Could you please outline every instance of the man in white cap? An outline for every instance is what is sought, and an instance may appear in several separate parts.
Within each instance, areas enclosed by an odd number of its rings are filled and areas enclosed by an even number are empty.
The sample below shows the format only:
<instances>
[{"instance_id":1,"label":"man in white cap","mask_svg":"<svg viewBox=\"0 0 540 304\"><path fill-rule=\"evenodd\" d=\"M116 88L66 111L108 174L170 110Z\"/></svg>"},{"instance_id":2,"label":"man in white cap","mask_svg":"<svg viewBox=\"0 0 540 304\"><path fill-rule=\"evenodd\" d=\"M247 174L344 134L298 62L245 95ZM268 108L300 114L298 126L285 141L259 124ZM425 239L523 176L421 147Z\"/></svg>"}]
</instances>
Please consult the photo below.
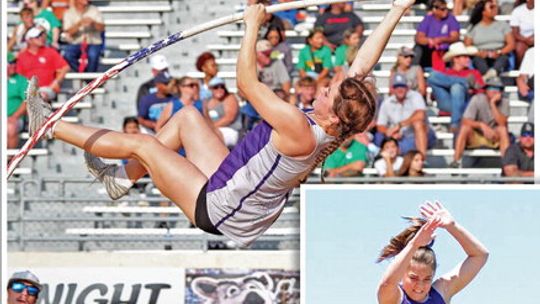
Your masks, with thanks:
<instances>
[{"instance_id":1,"label":"man in white cap","mask_svg":"<svg viewBox=\"0 0 540 304\"><path fill-rule=\"evenodd\" d=\"M37 301L40 292L42 288L42 286L37 276L30 271L26 270L27 271L16 272L12 275L8 282L7 291L7 304L35 304Z\"/></svg>"},{"instance_id":2,"label":"man in white cap","mask_svg":"<svg viewBox=\"0 0 540 304\"><path fill-rule=\"evenodd\" d=\"M155 54L150 59L151 71L153 78L141 84L138 90L136 98L137 105L137 109L139 108L141 99L146 95L153 94L157 92L155 81L155 77L162 72L168 72L169 63L164 55L160 54Z\"/></svg>"},{"instance_id":3,"label":"man in white cap","mask_svg":"<svg viewBox=\"0 0 540 304\"><path fill-rule=\"evenodd\" d=\"M71 69L62 56L53 48L45 45L46 33L40 26L29 29L25 36L27 43L27 48L20 52L17 58L17 73L22 75L30 80L35 75L38 79L38 85L41 91L46 93L46 99L50 100L55 98L56 93L60 91L61 85L66 74Z\"/></svg>"},{"instance_id":4,"label":"man in white cap","mask_svg":"<svg viewBox=\"0 0 540 304\"><path fill-rule=\"evenodd\" d=\"M478 70L469 68L470 64L470 57L478 52L475 47L466 47L463 42L457 42L450 45L448 52L443 57L443 61L451 63L451 67L447 68L443 71L432 71L427 79L428 83L432 88L434 96L437 102L437 107L442 111L451 113L451 121L450 130L455 133L458 131L467 102L473 95L483 91L484 83L482 76Z\"/></svg>"}]
</instances>

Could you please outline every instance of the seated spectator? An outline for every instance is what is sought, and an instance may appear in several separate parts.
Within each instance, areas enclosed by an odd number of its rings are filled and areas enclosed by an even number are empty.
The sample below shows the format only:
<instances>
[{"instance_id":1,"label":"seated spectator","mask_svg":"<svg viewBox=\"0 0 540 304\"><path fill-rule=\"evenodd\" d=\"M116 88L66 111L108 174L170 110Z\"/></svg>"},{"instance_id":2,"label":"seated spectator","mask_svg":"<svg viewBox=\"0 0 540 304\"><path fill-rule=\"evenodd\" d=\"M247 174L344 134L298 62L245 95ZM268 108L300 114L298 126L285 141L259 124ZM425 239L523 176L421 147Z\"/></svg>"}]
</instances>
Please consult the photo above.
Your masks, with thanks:
<instances>
[{"instance_id":1,"label":"seated spectator","mask_svg":"<svg viewBox=\"0 0 540 304\"><path fill-rule=\"evenodd\" d=\"M242 128L242 124L239 109L238 101L234 94L229 93L224 80L220 78L216 77L210 81L209 86L212 91L212 98L208 101L204 103L205 109L204 113L207 113L213 123L214 127L218 128L224 140L225 145L228 147L233 147L238 141L240 132Z\"/></svg>"},{"instance_id":2,"label":"seated spectator","mask_svg":"<svg viewBox=\"0 0 540 304\"><path fill-rule=\"evenodd\" d=\"M454 0L453 3L453 15L455 16L459 16L463 14L469 14L469 13L473 8L479 0Z\"/></svg>"},{"instance_id":3,"label":"seated spectator","mask_svg":"<svg viewBox=\"0 0 540 304\"><path fill-rule=\"evenodd\" d=\"M272 52L272 44L267 40L259 40L256 45L257 58L256 59L259 77L260 81L262 82L272 89L280 88L289 93L291 86L290 78L285 65L281 59L272 59L270 56Z\"/></svg>"},{"instance_id":4,"label":"seated spectator","mask_svg":"<svg viewBox=\"0 0 540 304\"><path fill-rule=\"evenodd\" d=\"M368 163L368 150L365 145L355 140L353 136L343 142L338 149L328 156L324 163L324 168L326 176L331 177L341 177L360 176Z\"/></svg>"},{"instance_id":5,"label":"seated spectator","mask_svg":"<svg viewBox=\"0 0 540 304\"><path fill-rule=\"evenodd\" d=\"M353 29L359 37L359 41L361 41L363 36L364 26L362 21L354 12L348 11L349 12L344 11L346 3L336 3L330 5L329 9L325 10L325 12L318 16L315 22L315 28L323 29L324 44L333 51L340 45L343 39L345 31L349 29Z\"/></svg>"},{"instance_id":6,"label":"seated spectator","mask_svg":"<svg viewBox=\"0 0 540 304\"><path fill-rule=\"evenodd\" d=\"M264 37L267 40L271 43L272 47L272 51L270 56L273 60L277 59L281 59L285 65L290 76L294 69L294 65L292 61L292 50L288 43L286 42L285 37L285 31L281 28L274 26L270 26Z\"/></svg>"},{"instance_id":7,"label":"seated spectator","mask_svg":"<svg viewBox=\"0 0 540 304\"><path fill-rule=\"evenodd\" d=\"M499 75L507 69L509 65L509 54L515 49L515 42L510 27L506 22L494 20L498 13L498 7L496 1L492 0L482 0L477 3L472 12L470 18L470 24L464 42L468 46L475 46L478 50L477 54L473 57L473 63L476 69L478 69L483 76L485 80Z\"/></svg>"},{"instance_id":8,"label":"seated spectator","mask_svg":"<svg viewBox=\"0 0 540 304\"><path fill-rule=\"evenodd\" d=\"M403 158L400 156L398 143L396 139L389 137L383 140L381 145L381 149L379 155L375 158L374 166L379 176L384 177L392 177L396 176L396 172L400 169L403 163Z\"/></svg>"},{"instance_id":9,"label":"seated spectator","mask_svg":"<svg viewBox=\"0 0 540 304\"><path fill-rule=\"evenodd\" d=\"M312 78L308 76L306 76L297 81L295 89L294 97L291 98L291 103L295 104L298 108L303 109L313 109L313 102L315 98L317 91L317 85L316 81Z\"/></svg>"},{"instance_id":10,"label":"seated spectator","mask_svg":"<svg viewBox=\"0 0 540 304\"><path fill-rule=\"evenodd\" d=\"M430 68L440 70L444 68L441 58L448 49L449 45L459 40L459 36L460 26L456 18L452 14L448 12L447 4L445 0L435 0L431 2L430 13L426 14L424 18L417 27L417 32L415 38L415 45L414 50L415 54L413 64L420 65L423 69Z\"/></svg>"},{"instance_id":11,"label":"seated spectator","mask_svg":"<svg viewBox=\"0 0 540 304\"><path fill-rule=\"evenodd\" d=\"M450 46L449 51L445 54L443 58L445 62L451 62L451 68L446 68L443 72L432 71L427 79L428 85L432 87L434 97L437 102L437 106L440 110L451 113L451 120L450 131L456 133L461 122L461 119L467 103L471 96L481 91L484 86L484 81L479 71L474 69L470 69L470 56L474 55L477 51L475 47L467 47L461 42L456 42Z\"/></svg>"},{"instance_id":12,"label":"seated spectator","mask_svg":"<svg viewBox=\"0 0 540 304\"><path fill-rule=\"evenodd\" d=\"M155 83L155 77L159 74L163 72L168 72L169 63L164 55L160 54L156 54L151 57L150 60L152 79L149 80L140 85L138 90L136 99L137 103L137 109L139 108L140 102L143 97L149 94L157 93L157 89Z\"/></svg>"},{"instance_id":13,"label":"seated spectator","mask_svg":"<svg viewBox=\"0 0 540 304\"><path fill-rule=\"evenodd\" d=\"M69 70L69 66L62 56L53 48L45 45L46 33L40 26L31 28L24 37L27 42L27 48L21 51L17 58L16 72L30 80L35 75L38 79L38 85L43 96L46 100L50 101L56 98L56 94L60 91L62 83L66 74Z\"/></svg>"},{"instance_id":14,"label":"seated spectator","mask_svg":"<svg viewBox=\"0 0 540 304\"><path fill-rule=\"evenodd\" d=\"M336 74L343 72L348 71L349 63L347 59L348 50L356 49L355 56L358 49L360 42L360 36L357 32L352 29L349 29L344 32L343 37L342 43L335 51L335 55L334 70Z\"/></svg>"},{"instance_id":15,"label":"seated spectator","mask_svg":"<svg viewBox=\"0 0 540 304\"><path fill-rule=\"evenodd\" d=\"M168 72L162 72L155 77L154 81L157 91L147 95L142 98L139 107L137 115L138 120L143 129L144 133L152 134L156 132L156 128L157 122L167 104L175 98L169 93L169 85L171 78Z\"/></svg>"},{"instance_id":16,"label":"seated spectator","mask_svg":"<svg viewBox=\"0 0 540 304\"><path fill-rule=\"evenodd\" d=\"M177 81L178 97L172 97L169 101L164 107L160 114L155 127L156 132L160 130L168 121L174 114L184 107L191 105L195 107L199 112L203 113L203 104L199 97L199 82L195 79L188 76L184 76ZM171 94L171 88L169 82L169 86L167 90L170 96Z\"/></svg>"},{"instance_id":17,"label":"seated spectator","mask_svg":"<svg viewBox=\"0 0 540 304\"><path fill-rule=\"evenodd\" d=\"M520 100L524 100L530 102L534 101L534 72L535 64L534 53L534 47L530 47L526 52L519 70L519 75L516 81L518 89L518 95Z\"/></svg>"},{"instance_id":18,"label":"seated spectator","mask_svg":"<svg viewBox=\"0 0 540 304\"><path fill-rule=\"evenodd\" d=\"M461 167L461 159L465 148L473 149L485 147L483 148L499 149L502 156L510 144L509 139L507 121L510 111L509 100L503 97L504 85L500 79L497 77L487 80L486 94L477 94L472 97L463 115L463 119L455 145L455 151L453 161L450 165L451 168L457 168Z\"/></svg>"},{"instance_id":19,"label":"seated spectator","mask_svg":"<svg viewBox=\"0 0 540 304\"><path fill-rule=\"evenodd\" d=\"M300 51L298 61L296 67L299 71L299 74L301 78L309 76L315 79L320 84L328 78L330 70L333 68L332 59L332 53L331 49L323 44L324 40L324 35L321 29L315 29L310 33L306 39L306 46Z\"/></svg>"},{"instance_id":20,"label":"seated spectator","mask_svg":"<svg viewBox=\"0 0 540 304\"><path fill-rule=\"evenodd\" d=\"M516 55L516 66L520 67L524 55L527 49L534 46L534 0L516 0L516 6L512 12L510 20L510 24L516 43L515 51Z\"/></svg>"},{"instance_id":21,"label":"seated spectator","mask_svg":"<svg viewBox=\"0 0 540 304\"><path fill-rule=\"evenodd\" d=\"M404 46L400 48L396 61L395 65L391 68L390 73L390 81L389 85L390 89L389 93L390 95L394 94L392 86L392 82L394 77L398 73L405 76L407 82L410 89L417 91L424 97L426 96L426 84L424 76L424 72L421 66L412 64L415 55L413 50Z\"/></svg>"},{"instance_id":22,"label":"seated spectator","mask_svg":"<svg viewBox=\"0 0 540 304\"><path fill-rule=\"evenodd\" d=\"M25 101L26 97L26 91L28 84L28 80L23 76L16 73L16 58L12 53L8 53L7 60L7 72L8 76L7 85L7 128L8 132L7 145L8 150L18 148L20 132L23 126L23 122L22 119L26 113L26 105Z\"/></svg>"},{"instance_id":23,"label":"seated spectator","mask_svg":"<svg viewBox=\"0 0 540 304\"><path fill-rule=\"evenodd\" d=\"M16 272L11 276L8 282L7 289L7 303L10 304L22 303L27 304L33 304L37 303L40 293L43 287L40 282L39 278L34 274L27 270L26 271Z\"/></svg>"},{"instance_id":24,"label":"seated spectator","mask_svg":"<svg viewBox=\"0 0 540 304\"><path fill-rule=\"evenodd\" d=\"M61 21L50 11L46 9L41 6L41 0L23 0L23 7L29 8L33 11L34 17L34 21L35 25L40 26L47 32L46 39L46 44L56 49L59 49L59 42L61 27Z\"/></svg>"},{"instance_id":25,"label":"seated spectator","mask_svg":"<svg viewBox=\"0 0 540 304\"><path fill-rule=\"evenodd\" d=\"M33 12L30 8L26 7L22 8L19 14L21 22L14 27L12 33L11 37L10 37L8 42L7 49L9 52L16 50L23 50L26 46L25 37L24 39L26 33L30 28L34 27L34 17Z\"/></svg>"},{"instance_id":26,"label":"seated spectator","mask_svg":"<svg viewBox=\"0 0 540 304\"><path fill-rule=\"evenodd\" d=\"M203 52L205 53L200 54L196 60L196 66L197 70L204 73L204 76L200 84L200 90L199 95L200 99L204 101L209 99L213 96L208 86L210 80L217 76L218 72L218 67L216 62L215 57L212 53L208 52Z\"/></svg>"},{"instance_id":27,"label":"seated spectator","mask_svg":"<svg viewBox=\"0 0 540 304\"><path fill-rule=\"evenodd\" d=\"M141 132L140 126L137 117L133 116L129 116L124 118L123 123L123 133L130 134L140 134ZM123 165L127 164L128 160L129 159L122 159L122 163Z\"/></svg>"},{"instance_id":28,"label":"seated spectator","mask_svg":"<svg viewBox=\"0 0 540 304\"><path fill-rule=\"evenodd\" d=\"M377 132L374 141L376 145L380 145L387 136L397 140L401 153L406 153L411 150L418 150L425 155L428 148L431 148L435 143L436 139L434 131L430 128L427 119L425 102L422 96L416 91L409 89L407 82L404 76L400 74L396 74L392 82L393 86L394 94L385 99L380 106L376 123Z\"/></svg>"},{"instance_id":29,"label":"seated spectator","mask_svg":"<svg viewBox=\"0 0 540 304\"><path fill-rule=\"evenodd\" d=\"M530 177L534 176L534 124L528 122L522 125L519 143L514 143L508 148L502 159L503 171L503 176L524 177Z\"/></svg>"},{"instance_id":30,"label":"seated spectator","mask_svg":"<svg viewBox=\"0 0 540 304\"><path fill-rule=\"evenodd\" d=\"M101 14L97 7L89 4L88 0L74 0L74 5L65 12L63 20L63 28L65 35L66 44L64 48L64 56L72 69L77 72L96 72L99 65L99 59L101 52L103 40L102 39L102 33L105 29L105 25Z\"/></svg>"},{"instance_id":31,"label":"seated spectator","mask_svg":"<svg viewBox=\"0 0 540 304\"><path fill-rule=\"evenodd\" d=\"M403 156L403 163L398 172L396 176L404 176L415 177L424 176L425 174L423 171L425 158L423 154L416 150L412 150L408 152Z\"/></svg>"}]
</instances>

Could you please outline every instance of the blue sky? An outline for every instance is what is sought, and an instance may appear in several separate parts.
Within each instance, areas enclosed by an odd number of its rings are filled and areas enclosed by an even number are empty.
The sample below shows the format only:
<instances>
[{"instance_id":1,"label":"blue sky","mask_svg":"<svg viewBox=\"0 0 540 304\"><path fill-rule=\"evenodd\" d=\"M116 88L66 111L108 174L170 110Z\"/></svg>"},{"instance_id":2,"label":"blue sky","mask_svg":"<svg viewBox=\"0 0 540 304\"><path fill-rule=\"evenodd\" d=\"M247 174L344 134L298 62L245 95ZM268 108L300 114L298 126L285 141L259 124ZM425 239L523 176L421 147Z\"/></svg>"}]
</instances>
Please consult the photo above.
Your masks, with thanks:
<instances>
[{"instance_id":1,"label":"blue sky","mask_svg":"<svg viewBox=\"0 0 540 304\"><path fill-rule=\"evenodd\" d=\"M303 202L304 250L302 256L305 298L305 303L313 304L324 303L376 303L375 295L377 283L389 262L375 263L378 253L391 237L408 225L400 216L418 215L418 206L425 200L440 200L450 211L458 222L483 242L490 251L490 258L484 269L468 287L453 298L453 303L537 303L535 289L540 286L540 266L537 255L540 251L540 189L521 187L503 190L497 187L466 189L437 188L436 186L407 188L368 186L355 189L324 187L317 189L307 188ZM448 272L466 256L458 244L445 230L439 230L434 247L438 260L438 275Z\"/></svg>"}]
</instances>

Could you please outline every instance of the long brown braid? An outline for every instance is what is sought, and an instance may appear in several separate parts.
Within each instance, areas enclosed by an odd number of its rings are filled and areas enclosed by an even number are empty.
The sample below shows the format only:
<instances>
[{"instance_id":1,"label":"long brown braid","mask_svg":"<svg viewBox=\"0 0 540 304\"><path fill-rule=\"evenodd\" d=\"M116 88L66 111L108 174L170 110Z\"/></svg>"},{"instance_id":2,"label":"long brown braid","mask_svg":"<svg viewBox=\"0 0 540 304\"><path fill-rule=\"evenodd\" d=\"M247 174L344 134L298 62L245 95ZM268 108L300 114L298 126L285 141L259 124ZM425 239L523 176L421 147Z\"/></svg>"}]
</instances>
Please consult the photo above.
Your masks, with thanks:
<instances>
[{"instance_id":1,"label":"long brown braid","mask_svg":"<svg viewBox=\"0 0 540 304\"><path fill-rule=\"evenodd\" d=\"M405 217L403 218L411 222L411 225L390 240L390 243L382 249L381 253L377 260L377 263L395 256L399 254L414 237L419 230L426 222L426 220L422 218L412 217ZM428 245L419 248L414 254L411 261L430 266L435 272L436 268L436 257L432 248Z\"/></svg>"},{"instance_id":2,"label":"long brown braid","mask_svg":"<svg viewBox=\"0 0 540 304\"><path fill-rule=\"evenodd\" d=\"M324 160L333 152L348 138L353 134L365 131L375 114L376 101L375 90L372 80L360 80L353 77L348 77L340 85L339 92L334 101L332 109L341 122L337 125L339 136L332 142L320 152L315 161L301 181L304 182L309 174ZM324 163L321 175L321 180L324 184Z\"/></svg>"}]
</instances>

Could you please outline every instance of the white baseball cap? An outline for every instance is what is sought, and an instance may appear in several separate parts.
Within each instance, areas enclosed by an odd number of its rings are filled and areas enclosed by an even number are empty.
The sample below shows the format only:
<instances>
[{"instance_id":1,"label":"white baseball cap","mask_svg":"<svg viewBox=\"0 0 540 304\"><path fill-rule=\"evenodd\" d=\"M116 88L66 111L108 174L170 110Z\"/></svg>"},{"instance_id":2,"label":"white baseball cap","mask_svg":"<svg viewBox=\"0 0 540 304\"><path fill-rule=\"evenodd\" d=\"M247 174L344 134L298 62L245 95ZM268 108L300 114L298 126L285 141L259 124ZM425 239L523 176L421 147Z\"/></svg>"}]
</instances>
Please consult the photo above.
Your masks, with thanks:
<instances>
[{"instance_id":1,"label":"white baseball cap","mask_svg":"<svg viewBox=\"0 0 540 304\"><path fill-rule=\"evenodd\" d=\"M160 71L169 67L168 61L167 60L165 56L160 54L157 54L150 58L151 67L154 69L159 70L161 70Z\"/></svg>"},{"instance_id":2,"label":"white baseball cap","mask_svg":"<svg viewBox=\"0 0 540 304\"><path fill-rule=\"evenodd\" d=\"M25 40L28 40L32 38L36 38L40 36L43 32L44 34L44 29L43 29L40 27L32 27L26 32L25 36Z\"/></svg>"}]
</instances>

